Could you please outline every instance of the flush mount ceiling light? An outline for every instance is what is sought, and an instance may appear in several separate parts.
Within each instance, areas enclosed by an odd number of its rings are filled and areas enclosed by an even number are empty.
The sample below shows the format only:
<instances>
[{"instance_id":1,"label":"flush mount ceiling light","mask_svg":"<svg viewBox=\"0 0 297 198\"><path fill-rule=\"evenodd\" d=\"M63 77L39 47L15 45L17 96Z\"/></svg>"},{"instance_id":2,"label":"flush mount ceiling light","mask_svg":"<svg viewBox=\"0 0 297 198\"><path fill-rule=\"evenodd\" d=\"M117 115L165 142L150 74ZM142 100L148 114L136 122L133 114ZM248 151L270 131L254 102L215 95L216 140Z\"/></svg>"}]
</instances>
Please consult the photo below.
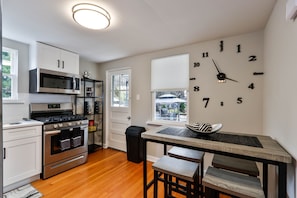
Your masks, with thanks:
<instances>
[{"instance_id":1,"label":"flush mount ceiling light","mask_svg":"<svg viewBox=\"0 0 297 198\"><path fill-rule=\"evenodd\" d=\"M72 7L73 18L77 23L87 28L92 29L103 29L107 28L110 24L110 20L111 18L108 12L104 9L103 8L93 4L85 3L81 3L76 5Z\"/></svg>"}]
</instances>

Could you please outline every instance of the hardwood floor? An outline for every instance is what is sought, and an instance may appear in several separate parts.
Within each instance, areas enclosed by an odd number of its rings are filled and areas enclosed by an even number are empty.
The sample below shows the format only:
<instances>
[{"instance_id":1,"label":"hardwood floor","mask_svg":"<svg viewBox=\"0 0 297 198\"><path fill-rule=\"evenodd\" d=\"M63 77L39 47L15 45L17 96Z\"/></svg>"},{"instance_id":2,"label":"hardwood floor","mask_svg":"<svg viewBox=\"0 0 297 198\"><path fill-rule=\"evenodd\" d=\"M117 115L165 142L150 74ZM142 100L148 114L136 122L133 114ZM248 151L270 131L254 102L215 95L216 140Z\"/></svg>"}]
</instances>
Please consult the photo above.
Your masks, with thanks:
<instances>
[{"instance_id":1,"label":"hardwood floor","mask_svg":"<svg viewBox=\"0 0 297 198\"><path fill-rule=\"evenodd\" d=\"M87 163L62 173L45 180L39 180L32 183L35 188L42 193L44 198L139 198L143 197L143 176L142 163L137 164L129 161L128 162L126 154L127 153L111 149L103 149L89 155ZM148 162L148 177L150 181L153 177L153 172L151 168L152 163ZM159 197L163 197L163 185L159 182ZM149 198L153 197L153 187L151 187L148 192L148 196ZM184 196L175 196L179 198Z\"/></svg>"}]
</instances>

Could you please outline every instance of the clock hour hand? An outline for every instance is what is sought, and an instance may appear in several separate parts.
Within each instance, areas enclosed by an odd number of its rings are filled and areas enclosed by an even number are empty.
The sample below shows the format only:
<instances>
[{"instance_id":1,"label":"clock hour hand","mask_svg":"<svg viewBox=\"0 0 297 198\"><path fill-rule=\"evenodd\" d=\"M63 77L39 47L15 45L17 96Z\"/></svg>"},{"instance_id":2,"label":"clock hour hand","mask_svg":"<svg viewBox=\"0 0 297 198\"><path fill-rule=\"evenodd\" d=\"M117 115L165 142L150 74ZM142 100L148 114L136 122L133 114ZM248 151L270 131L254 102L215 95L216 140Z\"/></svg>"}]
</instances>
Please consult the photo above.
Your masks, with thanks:
<instances>
[{"instance_id":1,"label":"clock hour hand","mask_svg":"<svg viewBox=\"0 0 297 198\"><path fill-rule=\"evenodd\" d=\"M225 73L221 72L218 67L214 60L212 59L213 62L215 66L217 71L218 71L217 78L219 82L225 82L226 79L234 82L239 82L235 80L227 77Z\"/></svg>"},{"instance_id":2,"label":"clock hour hand","mask_svg":"<svg viewBox=\"0 0 297 198\"><path fill-rule=\"evenodd\" d=\"M225 82L226 79L234 82L238 82L238 81L227 77L225 73L219 72L217 75L218 82Z\"/></svg>"},{"instance_id":3,"label":"clock hour hand","mask_svg":"<svg viewBox=\"0 0 297 198\"><path fill-rule=\"evenodd\" d=\"M231 79L227 77L225 79L236 82L239 82L237 80Z\"/></svg>"}]
</instances>

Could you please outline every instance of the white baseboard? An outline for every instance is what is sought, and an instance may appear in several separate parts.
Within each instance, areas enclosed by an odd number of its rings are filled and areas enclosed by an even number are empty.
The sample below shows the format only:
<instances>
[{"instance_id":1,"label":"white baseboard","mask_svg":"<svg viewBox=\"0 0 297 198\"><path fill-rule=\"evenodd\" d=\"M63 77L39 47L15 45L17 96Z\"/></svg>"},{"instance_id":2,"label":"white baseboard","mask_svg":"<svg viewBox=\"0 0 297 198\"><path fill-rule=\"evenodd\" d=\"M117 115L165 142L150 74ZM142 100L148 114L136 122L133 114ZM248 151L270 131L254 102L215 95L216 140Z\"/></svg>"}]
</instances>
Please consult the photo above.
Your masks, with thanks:
<instances>
[{"instance_id":1,"label":"white baseboard","mask_svg":"<svg viewBox=\"0 0 297 198\"><path fill-rule=\"evenodd\" d=\"M155 162L159 159L161 158L150 155L147 155L147 161L154 162Z\"/></svg>"}]
</instances>

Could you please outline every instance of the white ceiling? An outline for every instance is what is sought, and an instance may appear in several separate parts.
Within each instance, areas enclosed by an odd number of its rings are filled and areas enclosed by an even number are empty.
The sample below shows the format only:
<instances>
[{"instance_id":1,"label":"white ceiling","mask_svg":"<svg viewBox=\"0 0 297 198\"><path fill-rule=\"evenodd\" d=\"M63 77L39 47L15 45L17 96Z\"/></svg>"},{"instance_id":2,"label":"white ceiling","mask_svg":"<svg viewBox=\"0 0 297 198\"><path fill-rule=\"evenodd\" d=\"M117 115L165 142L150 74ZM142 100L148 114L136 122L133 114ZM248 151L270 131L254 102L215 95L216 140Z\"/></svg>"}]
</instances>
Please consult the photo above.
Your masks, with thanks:
<instances>
[{"instance_id":1,"label":"white ceiling","mask_svg":"<svg viewBox=\"0 0 297 198\"><path fill-rule=\"evenodd\" d=\"M144 53L183 45L197 42L215 39L260 30L264 28L272 10L276 0L84 0L2 0L3 37L27 43L31 43L35 41L39 41L72 51L79 53L83 57L91 61L98 62L103 62ZM107 9L111 16L111 24L107 29L98 31L94 30L85 29L73 21L71 10L73 5L82 2L94 3Z\"/></svg>"}]
</instances>

